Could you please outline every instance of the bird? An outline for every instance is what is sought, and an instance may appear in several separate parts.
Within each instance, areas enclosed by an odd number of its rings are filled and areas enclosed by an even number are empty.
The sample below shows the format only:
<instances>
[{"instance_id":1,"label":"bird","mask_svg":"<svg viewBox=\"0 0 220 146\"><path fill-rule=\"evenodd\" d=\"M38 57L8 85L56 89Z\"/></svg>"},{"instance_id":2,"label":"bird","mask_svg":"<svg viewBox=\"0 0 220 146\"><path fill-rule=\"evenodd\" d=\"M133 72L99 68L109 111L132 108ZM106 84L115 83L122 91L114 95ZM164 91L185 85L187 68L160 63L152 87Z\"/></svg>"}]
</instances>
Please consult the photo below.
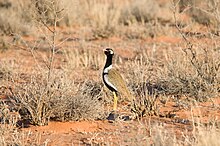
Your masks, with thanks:
<instances>
[{"instance_id":1,"label":"bird","mask_svg":"<svg viewBox=\"0 0 220 146\"><path fill-rule=\"evenodd\" d=\"M130 101L132 101L133 98L130 93L123 78L119 72L113 67L112 62L114 54L114 53L113 49L109 48L105 48L107 49L104 49L104 53L106 56L106 60L105 65L103 69L102 75L103 81L105 85L113 94L114 100L113 109L114 113L117 109L118 96L120 95L121 97L126 98Z\"/></svg>"}]
</instances>

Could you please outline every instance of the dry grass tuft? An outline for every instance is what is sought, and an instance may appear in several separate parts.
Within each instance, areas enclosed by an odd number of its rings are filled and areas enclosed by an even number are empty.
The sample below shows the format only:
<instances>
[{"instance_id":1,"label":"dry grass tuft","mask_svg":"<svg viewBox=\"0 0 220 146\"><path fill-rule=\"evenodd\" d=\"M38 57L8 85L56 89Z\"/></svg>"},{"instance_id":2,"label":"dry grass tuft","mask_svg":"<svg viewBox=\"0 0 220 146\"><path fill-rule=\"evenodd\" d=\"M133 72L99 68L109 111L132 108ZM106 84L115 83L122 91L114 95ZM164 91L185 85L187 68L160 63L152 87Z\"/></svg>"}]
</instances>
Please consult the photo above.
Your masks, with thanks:
<instances>
[{"instance_id":1,"label":"dry grass tuft","mask_svg":"<svg viewBox=\"0 0 220 146\"><path fill-rule=\"evenodd\" d=\"M152 56L150 56L147 52L143 51L142 52L137 54L135 58L128 63L128 71L129 87L131 90L135 98L134 105L133 103L132 111L139 117L141 117L149 115L158 115L158 110L159 110L157 106L157 96L158 96L161 89L155 85L153 83L152 71L154 70Z\"/></svg>"},{"instance_id":2,"label":"dry grass tuft","mask_svg":"<svg viewBox=\"0 0 220 146\"><path fill-rule=\"evenodd\" d=\"M167 56L167 60L163 79L158 79L158 84L164 89L167 94L178 95L186 95L191 97L195 97L196 99L201 101L205 100L210 97L214 97L218 96L219 92L219 88L220 80L219 76L220 70L220 64L219 60L220 54L216 51L211 48L210 49L204 48L199 48L191 48L184 50L177 55L180 57L176 58L176 53L171 53Z\"/></svg>"},{"instance_id":3,"label":"dry grass tuft","mask_svg":"<svg viewBox=\"0 0 220 146\"><path fill-rule=\"evenodd\" d=\"M159 3L155 1L142 0L140 1L133 1L126 5L122 10L122 14L120 18L121 23L125 24L126 25L130 25L136 23L141 23L143 24L157 19L159 8Z\"/></svg>"},{"instance_id":4,"label":"dry grass tuft","mask_svg":"<svg viewBox=\"0 0 220 146\"><path fill-rule=\"evenodd\" d=\"M7 80L11 77L13 73L13 68L12 70L13 66L13 62L9 62L1 61L0 64L0 80Z\"/></svg>"},{"instance_id":5,"label":"dry grass tuft","mask_svg":"<svg viewBox=\"0 0 220 146\"><path fill-rule=\"evenodd\" d=\"M65 63L64 68L70 71L75 69L76 68L85 68L95 70L99 70L102 66L103 68L103 62L99 61L102 60L104 60L104 55L95 51L88 49L83 48L81 49L68 49L64 50L65 60L66 58L66 65Z\"/></svg>"},{"instance_id":6,"label":"dry grass tuft","mask_svg":"<svg viewBox=\"0 0 220 146\"><path fill-rule=\"evenodd\" d=\"M198 146L210 145L214 146L218 146L220 143L220 141L218 137L220 133L219 128L218 128L214 126L215 127L210 127L206 129L202 128L199 128L198 133L196 135L196 141L195 145Z\"/></svg>"},{"instance_id":7,"label":"dry grass tuft","mask_svg":"<svg viewBox=\"0 0 220 146\"><path fill-rule=\"evenodd\" d=\"M18 121L20 120L20 116L19 113L11 111L11 106L9 106L8 100L3 102L1 98L0 107L0 142L1 146L14 145L27 145L31 143L32 144L37 144L37 140L32 142L29 141L29 140L31 133L29 132L30 133L21 132L17 127ZM36 136L36 139L39 139L39 136L34 135Z\"/></svg>"},{"instance_id":8,"label":"dry grass tuft","mask_svg":"<svg viewBox=\"0 0 220 146\"><path fill-rule=\"evenodd\" d=\"M159 114L159 107L157 105L157 100L158 98L156 94L148 94L150 93L147 88L148 88L146 84L142 84L144 85L140 85L135 89L137 89L136 94L136 97L132 108L132 112L134 112L137 116L137 118L147 116L151 116L155 115L158 116ZM139 95L138 97L137 95L138 93Z\"/></svg>"},{"instance_id":9,"label":"dry grass tuft","mask_svg":"<svg viewBox=\"0 0 220 146\"><path fill-rule=\"evenodd\" d=\"M65 100L60 103L62 103L64 107L54 113L55 119L57 119L67 121L71 120L75 121L82 120L94 120L101 119L105 118L104 107L103 103L103 99L101 89L101 85L93 81L86 81L83 83L81 83L77 86L79 86L77 93L69 97Z\"/></svg>"}]
</instances>

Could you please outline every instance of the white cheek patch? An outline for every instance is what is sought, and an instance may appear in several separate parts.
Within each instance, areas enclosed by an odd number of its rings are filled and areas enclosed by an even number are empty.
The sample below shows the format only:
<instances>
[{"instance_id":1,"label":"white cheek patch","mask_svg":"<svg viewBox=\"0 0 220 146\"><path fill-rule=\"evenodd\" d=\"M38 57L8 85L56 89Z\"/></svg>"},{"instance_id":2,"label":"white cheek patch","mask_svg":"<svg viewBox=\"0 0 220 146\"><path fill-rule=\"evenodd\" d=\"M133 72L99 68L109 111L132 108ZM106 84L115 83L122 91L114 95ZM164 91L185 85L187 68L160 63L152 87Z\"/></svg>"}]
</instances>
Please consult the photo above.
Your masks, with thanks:
<instances>
[{"instance_id":1,"label":"white cheek patch","mask_svg":"<svg viewBox=\"0 0 220 146\"><path fill-rule=\"evenodd\" d=\"M110 82L109 82L108 78L108 74L105 74L104 77L104 79L106 83L107 84L113 88L114 90L118 91L116 87Z\"/></svg>"},{"instance_id":2,"label":"white cheek patch","mask_svg":"<svg viewBox=\"0 0 220 146\"><path fill-rule=\"evenodd\" d=\"M104 69L103 73L108 73L111 68L112 70L112 65L108 66L108 67Z\"/></svg>"},{"instance_id":3,"label":"white cheek patch","mask_svg":"<svg viewBox=\"0 0 220 146\"><path fill-rule=\"evenodd\" d=\"M115 53L111 50L110 49L110 54L114 54Z\"/></svg>"}]
</instances>

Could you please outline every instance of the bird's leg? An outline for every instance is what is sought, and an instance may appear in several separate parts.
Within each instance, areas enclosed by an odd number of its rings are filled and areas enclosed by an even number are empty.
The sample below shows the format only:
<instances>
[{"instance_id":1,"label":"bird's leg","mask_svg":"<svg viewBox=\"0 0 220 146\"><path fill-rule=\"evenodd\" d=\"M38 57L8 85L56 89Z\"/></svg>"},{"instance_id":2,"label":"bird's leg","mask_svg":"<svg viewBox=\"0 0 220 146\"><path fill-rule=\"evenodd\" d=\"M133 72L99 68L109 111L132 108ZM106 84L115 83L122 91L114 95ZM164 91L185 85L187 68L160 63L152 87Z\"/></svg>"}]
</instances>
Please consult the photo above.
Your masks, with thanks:
<instances>
[{"instance_id":1,"label":"bird's leg","mask_svg":"<svg viewBox=\"0 0 220 146\"><path fill-rule=\"evenodd\" d=\"M115 121L118 117L120 115L116 113L117 106L117 102L118 98L117 97L116 92L113 91L114 101L113 110L109 115L107 118L109 121Z\"/></svg>"},{"instance_id":2,"label":"bird's leg","mask_svg":"<svg viewBox=\"0 0 220 146\"><path fill-rule=\"evenodd\" d=\"M117 107L117 101L118 99L116 95L116 92L113 92L114 100L113 110L116 111Z\"/></svg>"}]
</instances>

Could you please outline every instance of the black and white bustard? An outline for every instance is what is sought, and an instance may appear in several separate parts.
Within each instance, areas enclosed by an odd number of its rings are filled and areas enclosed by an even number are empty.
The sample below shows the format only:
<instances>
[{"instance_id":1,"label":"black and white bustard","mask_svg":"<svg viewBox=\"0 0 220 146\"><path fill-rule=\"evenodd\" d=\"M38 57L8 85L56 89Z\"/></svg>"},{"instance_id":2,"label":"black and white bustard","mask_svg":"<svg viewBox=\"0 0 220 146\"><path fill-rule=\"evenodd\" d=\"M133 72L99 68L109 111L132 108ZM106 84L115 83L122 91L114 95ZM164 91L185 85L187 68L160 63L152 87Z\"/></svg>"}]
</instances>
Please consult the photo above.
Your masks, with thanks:
<instances>
[{"instance_id":1,"label":"black and white bustard","mask_svg":"<svg viewBox=\"0 0 220 146\"><path fill-rule=\"evenodd\" d=\"M114 98L114 102L113 109L115 112L117 108L117 104L118 98L117 96L119 93L122 98L127 98L131 101L133 99L127 88L126 84L119 72L113 68L112 64L112 60L114 55L114 51L110 48L106 48L104 51L104 55L105 54L107 58L106 57L106 62L104 67L102 75L103 81L107 88L111 91L112 91Z\"/></svg>"}]
</instances>

